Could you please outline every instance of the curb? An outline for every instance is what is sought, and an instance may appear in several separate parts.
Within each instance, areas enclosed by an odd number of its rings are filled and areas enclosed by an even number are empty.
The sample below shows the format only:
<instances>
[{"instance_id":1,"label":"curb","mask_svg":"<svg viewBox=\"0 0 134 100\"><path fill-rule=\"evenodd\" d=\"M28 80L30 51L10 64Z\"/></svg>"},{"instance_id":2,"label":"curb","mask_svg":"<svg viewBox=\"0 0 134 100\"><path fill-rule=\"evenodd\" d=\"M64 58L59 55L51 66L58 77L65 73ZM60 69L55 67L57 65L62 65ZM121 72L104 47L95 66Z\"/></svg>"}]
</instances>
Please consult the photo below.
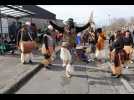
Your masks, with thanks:
<instances>
[{"instance_id":1,"label":"curb","mask_svg":"<svg viewBox=\"0 0 134 100\"><path fill-rule=\"evenodd\" d=\"M0 94L15 94L15 92L16 92L30 80L36 73L40 71L43 67L39 66L40 65L37 65L33 66L34 67L30 70L29 70L22 75L18 78L19 77L15 77L12 81L11 79L11 84L13 84L6 87L0 91Z\"/></svg>"}]
</instances>

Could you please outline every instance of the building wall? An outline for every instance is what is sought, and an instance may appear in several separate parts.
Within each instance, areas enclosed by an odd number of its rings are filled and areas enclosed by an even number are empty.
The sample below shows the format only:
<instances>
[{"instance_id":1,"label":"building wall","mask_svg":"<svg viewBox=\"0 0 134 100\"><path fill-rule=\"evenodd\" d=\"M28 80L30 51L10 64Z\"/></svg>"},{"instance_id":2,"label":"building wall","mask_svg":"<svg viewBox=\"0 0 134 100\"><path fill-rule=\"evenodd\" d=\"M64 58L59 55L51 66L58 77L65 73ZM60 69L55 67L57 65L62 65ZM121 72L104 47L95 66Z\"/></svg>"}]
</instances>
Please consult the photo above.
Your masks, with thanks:
<instances>
[{"instance_id":1,"label":"building wall","mask_svg":"<svg viewBox=\"0 0 134 100\"><path fill-rule=\"evenodd\" d=\"M35 23L38 29L40 28L44 28L44 25L49 25L49 20L47 19L33 18L32 17L32 22ZM19 21L23 23L25 23L27 21L31 21L31 18L27 17L23 18L22 18L17 21ZM64 25L62 21L63 20L56 19L58 20L53 21L57 23L56 24L60 25L58 26L63 26ZM14 20L16 23L16 20L12 18L8 18L8 25L10 25Z\"/></svg>"},{"instance_id":2,"label":"building wall","mask_svg":"<svg viewBox=\"0 0 134 100\"><path fill-rule=\"evenodd\" d=\"M16 19L10 18L8 18L8 25L11 25L13 23L11 22L16 22Z\"/></svg>"},{"instance_id":3,"label":"building wall","mask_svg":"<svg viewBox=\"0 0 134 100\"><path fill-rule=\"evenodd\" d=\"M21 18L23 19L18 20L24 23L27 21L33 21L31 22L33 23L35 23L38 29L39 28L43 28L45 26L43 25L48 25L49 24L49 20L48 19L44 19L34 18L33 17L32 20L30 19L32 18Z\"/></svg>"}]
</instances>

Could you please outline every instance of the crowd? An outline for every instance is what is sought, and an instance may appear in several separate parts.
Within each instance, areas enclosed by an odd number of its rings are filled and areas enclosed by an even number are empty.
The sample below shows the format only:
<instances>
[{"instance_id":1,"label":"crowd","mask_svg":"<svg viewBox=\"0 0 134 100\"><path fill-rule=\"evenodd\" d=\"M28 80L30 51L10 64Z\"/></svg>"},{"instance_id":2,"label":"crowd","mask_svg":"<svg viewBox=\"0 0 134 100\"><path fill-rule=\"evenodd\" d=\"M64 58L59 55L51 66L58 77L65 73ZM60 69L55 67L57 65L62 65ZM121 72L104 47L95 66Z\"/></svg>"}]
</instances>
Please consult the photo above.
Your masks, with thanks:
<instances>
[{"instance_id":1,"label":"crowd","mask_svg":"<svg viewBox=\"0 0 134 100\"><path fill-rule=\"evenodd\" d=\"M105 46L105 42L107 38L105 33L102 28L95 28L95 23L89 20L86 25L82 26L83 27L76 26L72 18L69 18L64 24L64 26L60 26L55 23L51 21L50 20L50 25L44 29L39 38L37 34L38 32L36 25L36 24L28 22L26 22L23 26L20 22L16 27L14 22L9 29L10 31L9 30L10 43L15 43L20 50L21 52L21 60L22 64L33 63L32 59L33 55L32 53L33 49L39 49L44 57L44 59L40 62L40 66L45 67L48 69L51 69L52 64L56 57L57 52L60 51L60 59L62 60L63 64L62 66L66 68L65 75L69 78L71 77L71 73L74 71L72 65L75 60L83 61L84 62L88 64L89 63L94 61L103 62L101 56L99 56L103 54L103 50ZM132 59L133 47L134 46L133 35L129 30L124 30L126 31L119 30L112 35L109 40L109 59L112 65L111 67L112 72L111 76L119 78L122 74L123 67L128 68L128 63L133 63ZM40 47L38 43L40 41L41 46Z\"/></svg>"}]
</instances>

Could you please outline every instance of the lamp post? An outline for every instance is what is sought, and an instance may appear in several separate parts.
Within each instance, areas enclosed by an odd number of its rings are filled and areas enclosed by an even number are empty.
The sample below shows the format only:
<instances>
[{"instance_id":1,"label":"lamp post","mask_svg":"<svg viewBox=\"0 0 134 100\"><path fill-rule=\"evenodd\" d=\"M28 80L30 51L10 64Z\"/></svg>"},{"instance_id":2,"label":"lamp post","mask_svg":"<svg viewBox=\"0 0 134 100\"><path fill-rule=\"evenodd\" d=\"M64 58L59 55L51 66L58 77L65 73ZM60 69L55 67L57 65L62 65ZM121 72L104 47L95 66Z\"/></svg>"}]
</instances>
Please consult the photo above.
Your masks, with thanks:
<instances>
[{"instance_id":1,"label":"lamp post","mask_svg":"<svg viewBox=\"0 0 134 100\"><path fill-rule=\"evenodd\" d=\"M109 21L109 26L111 23L111 18L110 20L111 15L109 14L108 13Z\"/></svg>"}]
</instances>

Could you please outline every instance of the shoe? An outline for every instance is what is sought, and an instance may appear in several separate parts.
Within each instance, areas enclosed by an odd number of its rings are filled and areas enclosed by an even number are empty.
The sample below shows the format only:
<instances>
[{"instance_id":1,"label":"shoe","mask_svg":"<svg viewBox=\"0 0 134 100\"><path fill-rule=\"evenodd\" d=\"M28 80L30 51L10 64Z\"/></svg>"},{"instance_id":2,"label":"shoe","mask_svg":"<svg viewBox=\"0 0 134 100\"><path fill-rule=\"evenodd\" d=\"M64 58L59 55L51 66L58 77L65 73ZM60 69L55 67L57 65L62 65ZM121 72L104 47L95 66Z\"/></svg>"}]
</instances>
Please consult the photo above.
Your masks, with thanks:
<instances>
[{"instance_id":1,"label":"shoe","mask_svg":"<svg viewBox=\"0 0 134 100\"><path fill-rule=\"evenodd\" d=\"M45 66L46 69L52 69L48 66Z\"/></svg>"},{"instance_id":2,"label":"shoe","mask_svg":"<svg viewBox=\"0 0 134 100\"><path fill-rule=\"evenodd\" d=\"M64 69L66 65L64 64L62 66Z\"/></svg>"},{"instance_id":3,"label":"shoe","mask_svg":"<svg viewBox=\"0 0 134 100\"><path fill-rule=\"evenodd\" d=\"M39 67L44 67L44 64L39 64Z\"/></svg>"},{"instance_id":4,"label":"shoe","mask_svg":"<svg viewBox=\"0 0 134 100\"><path fill-rule=\"evenodd\" d=\"M133 64L133 62L134 61L130 60L130 64Z\"/></svg>"},{"instance_id":5,"label":"shoe","mask_svg":"<svg viewBox=\"0 0 134 100\"><path fill-rule=\"evenodd\" d=\"M116 75L116 78L119 78L123 75L119 74L121 75Z\"/></svg>"},{"instance_id":6,"label":"shoe","mask_svg":"<svg viewBox=\"0 0 134 100\"><path fill-rule=\"evenodd\" d=\"M34 63L30 60L29 63L32 64Z\"/></svg>"},{"instance_id":7,"label":"shoe","mask_svg":"<svg viewBox=\"0 0 134 100\"><path fill-rule=\"evenodd\" d=\"M71 75L68 73L66 73L66 77L69 78L71 78Z\"/></svg>"},{"instance_id":8,"label":"shoe","mask_svg":"<svg viewBox=\"0 0 134 100\"><path fill-rule=\"evenodd\" d=\"M54 66L52 64L48 64L48 66Z\"/></svg>"},{"instance_id":9,"label":"shoe","mask_svg":"<svg viewBox=\"0 0 134 100\"><path fill-rule=\"evenodd\" d=\"M128 69L128 66L124 67L127 69Z\"/></svg>"},{"instance_id":10,"label":"shoe","mask_svg":"<svg viewBox=\"0 0 134 100\"><path fill-rule=\"evenodd\" d=\"M21 63L24 64L28 64L25 62Z\"/></svg>"},{"instance_id":11,"label":"shoe","mask_svg":"<svg viewBox=\"0 0 134 100\"><path fill-rule=\"evenodd\" d=\"M124 65L123 68L126 68Z\"/></svg>"},{"instance_id":12,"label":"shoe","mask_svg":"<svg viewBox=\"0 0 134 100\"><path fill-rule=\"evenodd\" d=\"M117 75L112 73L111 76L115 76Z\"/></svg>"},{"instance_id":13,"label":"shoe","mask_svg":"<svg viewBox=\"0 0 134 100\"><path fill-rule=\"evenodd\" d=\"M92 63L93 62L96 60L92 59Z\"/></svg>"},{"instance_id":14,"label":"shoe","mask_svg":"<svg viewBox=\"0 0 134 100\"><path fill-rule=\"evenodd\" d=\"M88 59L88 62L92 62L93 60L92 59Z\"/></svg>"}]
</instances>

